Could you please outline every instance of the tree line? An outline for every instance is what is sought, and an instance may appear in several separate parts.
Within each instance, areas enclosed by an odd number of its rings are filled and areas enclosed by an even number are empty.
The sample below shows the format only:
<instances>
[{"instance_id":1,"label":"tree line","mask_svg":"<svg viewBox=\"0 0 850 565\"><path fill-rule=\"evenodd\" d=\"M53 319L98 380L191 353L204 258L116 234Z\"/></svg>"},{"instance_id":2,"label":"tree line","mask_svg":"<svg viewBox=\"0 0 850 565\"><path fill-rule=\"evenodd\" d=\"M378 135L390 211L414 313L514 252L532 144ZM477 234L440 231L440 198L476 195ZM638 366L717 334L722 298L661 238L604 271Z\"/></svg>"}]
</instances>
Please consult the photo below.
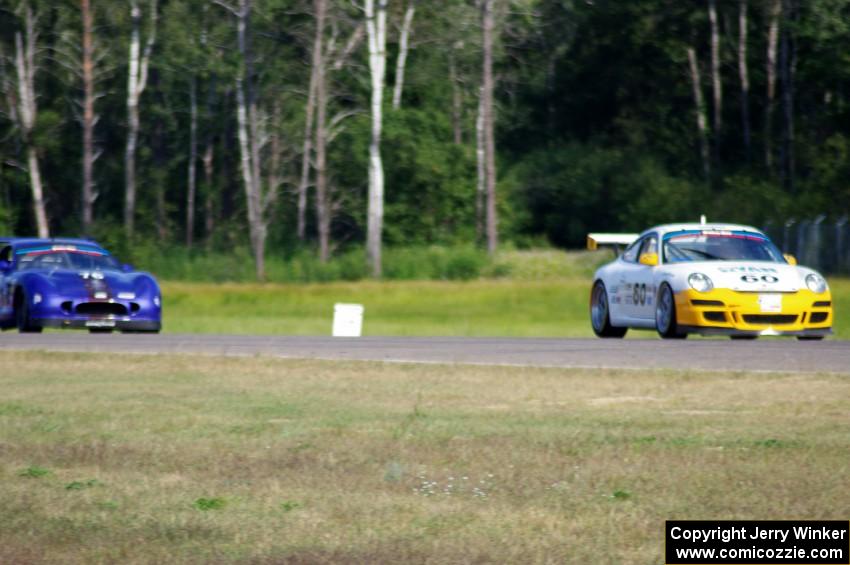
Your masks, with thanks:
<instances>
[{"instance_id":1,"label":"tree line","mask_svg":"<svg viewBox=\"0 0 850 565\"><path fill-rule=\"evenodd\" d=\"M475 244L495 253L500 244L579 246L587 230L634 230L655 222L689 219L705 213L717 219L757 223L790 215L848 212L850 0L698 0L592 0L0 0L0 227L9 234L89 235L130 250L139 241L219 252L249 247L262 280L265 256L312 248L323 262L346 247L365 245L372 276L381 276L382 245Z\"/></svg>"}]
</instances>

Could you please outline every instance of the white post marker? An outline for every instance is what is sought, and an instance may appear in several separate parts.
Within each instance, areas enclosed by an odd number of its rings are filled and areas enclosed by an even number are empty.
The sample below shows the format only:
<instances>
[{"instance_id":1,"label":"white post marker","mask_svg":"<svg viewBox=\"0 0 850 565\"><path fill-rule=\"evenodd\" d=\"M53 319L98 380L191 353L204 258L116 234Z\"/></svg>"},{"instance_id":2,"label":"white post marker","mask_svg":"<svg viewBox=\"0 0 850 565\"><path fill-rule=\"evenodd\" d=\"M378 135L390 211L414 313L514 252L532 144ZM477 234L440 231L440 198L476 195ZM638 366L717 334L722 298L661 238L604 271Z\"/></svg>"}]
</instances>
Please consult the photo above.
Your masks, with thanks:
<instances>
[{"instance_id":1,"label":"white post marker","mask_svg":"<svg viewBox=\"0 0 850 565\"><path fill-rule=\"evenodd\" d=\"M332 337L361 337L363 315L365 309L363 305L359 304L336 303L334 307L334 315L332 333Z\"/></svg>"}]
</instances>

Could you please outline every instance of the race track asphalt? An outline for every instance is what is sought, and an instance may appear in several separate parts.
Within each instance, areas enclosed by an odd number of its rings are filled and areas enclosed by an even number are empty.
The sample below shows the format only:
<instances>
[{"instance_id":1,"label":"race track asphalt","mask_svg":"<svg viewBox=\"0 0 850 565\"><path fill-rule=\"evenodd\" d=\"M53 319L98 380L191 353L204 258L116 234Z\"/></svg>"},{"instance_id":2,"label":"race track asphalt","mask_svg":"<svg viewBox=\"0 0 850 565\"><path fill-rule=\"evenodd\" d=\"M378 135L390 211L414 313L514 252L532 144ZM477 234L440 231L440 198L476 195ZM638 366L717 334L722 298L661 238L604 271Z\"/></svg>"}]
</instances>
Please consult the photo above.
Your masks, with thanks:
<instances>
[{"instance_id":1,"label":"race track asphalt","mask_svg":"<svg viewBox=\"0 0 850 565\"><path fill-rule=\"evenodd\" d=\"M433 337L368 337L354 338L179 334L142 335L96 334L69 331L43 334L23 334L4 332L0 337L0 349L19 350L152 354L193 354L339 360L529 366L575 368L678 369L723 371L819 372L850 374L850 341L826 340L819 342L801 342L794 339L764 339L757 341L739 341L697 338L684 341L664 341L657 339L616 340L588 339L447 338Z\"/></svg>"}]
</instances>

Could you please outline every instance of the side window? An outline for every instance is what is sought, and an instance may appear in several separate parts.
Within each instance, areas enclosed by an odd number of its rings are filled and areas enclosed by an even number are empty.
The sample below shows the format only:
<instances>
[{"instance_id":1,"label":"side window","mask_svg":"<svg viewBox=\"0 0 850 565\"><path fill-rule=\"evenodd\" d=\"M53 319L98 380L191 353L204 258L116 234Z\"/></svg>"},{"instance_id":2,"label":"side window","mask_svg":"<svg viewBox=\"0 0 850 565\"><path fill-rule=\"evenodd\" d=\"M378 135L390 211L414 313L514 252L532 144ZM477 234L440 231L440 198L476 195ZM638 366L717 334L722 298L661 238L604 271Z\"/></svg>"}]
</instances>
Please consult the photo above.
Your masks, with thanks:
<instances>
[{"instance_id":1,"label":"side window","mask_svg":"<svg viewBox=\"0 0 850 565\"><path fill-rule=\"evenodd\" d=\"M658 248L657 239L655 235L651 235L643 240L643 244L640 251L638 257L643 254L648 253L658 254Z\"/></svg>"},{"instance_id":2,"label":"side window","mask_svg":"<svg viewBox=\"0 0 850 565\"><path fill-rule=\"evenodd\" d=\"M642 239L635 242L627 248L622 257L624 261L635 263L638 259L640 250L645 240Z\"/></svg>"},{"instance_id":3,"label":"side window","mask_svg":"<svg viewBox=\"0 0 850 565\"><path fill-rule=\"evenodd\" d=\"M0 260L11 262L12 258L12 246L4 246L0 252ZM0 247L2 247L2 243L0 243Z\"/></svg>"}]
</instances>

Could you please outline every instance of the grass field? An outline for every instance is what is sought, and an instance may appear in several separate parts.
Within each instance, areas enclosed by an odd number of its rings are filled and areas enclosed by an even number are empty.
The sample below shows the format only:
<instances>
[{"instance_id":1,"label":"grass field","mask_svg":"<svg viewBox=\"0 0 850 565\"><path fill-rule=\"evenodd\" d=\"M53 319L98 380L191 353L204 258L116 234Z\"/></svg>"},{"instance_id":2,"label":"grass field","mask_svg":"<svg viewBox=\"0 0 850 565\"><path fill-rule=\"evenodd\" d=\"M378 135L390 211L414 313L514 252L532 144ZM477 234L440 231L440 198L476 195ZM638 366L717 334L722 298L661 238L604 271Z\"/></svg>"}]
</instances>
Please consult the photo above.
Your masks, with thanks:
<instances>
[{"instance_id":1,"label":"grass field","mask_svg":"<svg viewBox=\"0 0 850 565\"><path fill-rule=\"evenodd\" d=\"M406 281L311 284L163 283L165 332L174 332L312 335L330 334L334 302L352 302L365 304L364 335L393 335L572 337L592 336L588 315L589 276L564 276L558 270L559 278L547 278L538 261L533 261L526 270L516 269L517 277L508 280L442 281ZM835 279L830 281L835 309L835 332L837 338L850 339L850 279ZM630 332L633 336L655 337L655 332Z\"/></svg>"},{"instance_id":2,"label":"grass field","mask_svg":"<svg viewBox=\"0 0 850 565\"><path fill-rule=\"evenodd\" d=\"M2 353L0 365L0 563L281 563L364 562L661 563L665 519L845 519L850 497L847 446L850 439L850 380L843 376L729 373L604 371L312 362L251 358L141 356L132 357L45 353Z\"/></svg>"}]
</instances>

